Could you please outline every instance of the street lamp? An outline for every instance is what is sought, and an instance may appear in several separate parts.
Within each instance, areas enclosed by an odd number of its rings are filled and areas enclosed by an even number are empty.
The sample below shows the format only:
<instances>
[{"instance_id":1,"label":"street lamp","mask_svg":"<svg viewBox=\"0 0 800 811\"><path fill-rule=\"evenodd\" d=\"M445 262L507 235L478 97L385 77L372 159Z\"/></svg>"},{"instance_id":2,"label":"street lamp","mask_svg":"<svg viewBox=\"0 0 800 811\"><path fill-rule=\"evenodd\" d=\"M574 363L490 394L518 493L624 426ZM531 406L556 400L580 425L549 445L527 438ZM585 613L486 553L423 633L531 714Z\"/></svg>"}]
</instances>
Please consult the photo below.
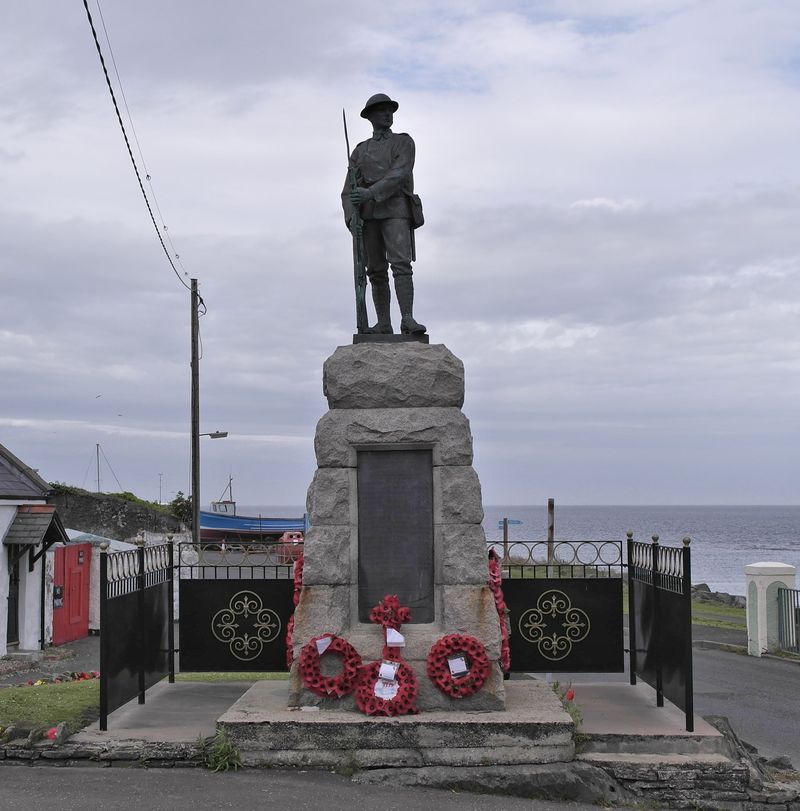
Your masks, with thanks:
<instances>
[{"instance_id":1,"label":"street lamp","mask_svg":"<svg viewBox=\"0 0 800 811\"><path fill-rule=\"evenodd\" d=\"M228 435L228 431L213 431L215 432L196 433L197 442L193 441L192 466L192 541L196 546L199 542L200 518L200 474L199 451L199 438L205 436L214 439L226 438Z\"/></svg>"}]
</instances>

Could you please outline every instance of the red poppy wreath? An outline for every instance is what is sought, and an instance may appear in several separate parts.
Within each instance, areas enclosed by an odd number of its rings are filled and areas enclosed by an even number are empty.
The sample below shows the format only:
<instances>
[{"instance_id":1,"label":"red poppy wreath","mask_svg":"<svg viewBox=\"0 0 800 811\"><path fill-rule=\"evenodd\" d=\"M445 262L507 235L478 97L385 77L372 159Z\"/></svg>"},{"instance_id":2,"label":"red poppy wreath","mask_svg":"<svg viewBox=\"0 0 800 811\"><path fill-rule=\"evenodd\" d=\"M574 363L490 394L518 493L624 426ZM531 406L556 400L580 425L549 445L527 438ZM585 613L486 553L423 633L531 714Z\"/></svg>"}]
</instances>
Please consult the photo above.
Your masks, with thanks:
<instances>
[{"instance_id":1,"label":"red poppy wreath","mask_svg":"<svg viewBox=\"0 0 800 811\"><path fill-rule=\"evenodd\" d=\"M324 634L310 640L302 649L299 662L300 674L307 689L319 696L339 698L352 692L359 678L362 660L355 648L347 641L332 634ZM321 658L329 653L335 653L341 656L343 666L341 672L335 676L323 675L320 668Z\"/></svg>"},{"instance_id":2,"label":"red poppy wreath","mask_svg":"<svg viewBox=\"0 0 800 811\"><path fill-rule=\"evenodd\" d=\"M358 709L370 716L396 716L417 713L416 700L418 693L418 686L416 675L411 667L401 660L383 660L365 666L362 670L362 676L356 691L356 702ZM396 667L393 680L388 681L381 678L381 667Z\"/></svg>"},{"instance_id":3,"label":"red poppy wreath","mask_svg":"<svg viewBox=\"0 0 800 811\"><path fill-rule=\"evenodd\" d=\"M490 666L484 646L476 638L467 635L449 634L441 639L432 646L427 658L427 675L442 692L453 698L462 698L472 695L481 689L489 674Z\"/></svg>"}]
</instances>

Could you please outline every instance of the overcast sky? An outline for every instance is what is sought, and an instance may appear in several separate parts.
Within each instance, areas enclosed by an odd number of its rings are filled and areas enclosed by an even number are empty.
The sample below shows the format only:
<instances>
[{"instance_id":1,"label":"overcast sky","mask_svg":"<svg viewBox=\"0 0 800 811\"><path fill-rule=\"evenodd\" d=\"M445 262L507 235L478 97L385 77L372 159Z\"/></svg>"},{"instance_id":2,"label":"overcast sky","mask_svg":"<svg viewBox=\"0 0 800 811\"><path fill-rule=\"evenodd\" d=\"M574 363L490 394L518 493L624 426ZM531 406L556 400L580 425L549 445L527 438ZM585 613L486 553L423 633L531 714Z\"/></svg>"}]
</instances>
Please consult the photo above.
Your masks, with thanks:
<instances>
[{"instance_id":1,"label":"overcast sky","mask_svg":"<svg viewBox=\"0 0 800 811\"><path fill-rule=\"evenodd\" d=\"M313 429L327 407L321 391L321 363L354 332L351 250L338 199L346 168L340 109L347 108L352 146L371 132L358 114L368 96L383 91L400 101L394 131L408 131L417 142L416 185L425 205L426 225L417 233L416 316L466 364L466 399L485 504L540 504L550 495L562 504L797 504L800 381L800 4L792 0L594 0L391 2L213 2L206 0L101 0L103 16L158 204L183 269L198 278L209 313L202 318L201 431L228 430L228 439L202 439L202 502L220 495L230 474L240 504L301 505L314 470ZM189 298L161 251L127 155L81 2L3 3L0 19L0 442L50 480L95 488L95 444L99 442L123 488L156 499L189 490ZM103 462L101 488L120 489ZM96 0L89 0L111 68Z\"/></svg>"}]
</instances>

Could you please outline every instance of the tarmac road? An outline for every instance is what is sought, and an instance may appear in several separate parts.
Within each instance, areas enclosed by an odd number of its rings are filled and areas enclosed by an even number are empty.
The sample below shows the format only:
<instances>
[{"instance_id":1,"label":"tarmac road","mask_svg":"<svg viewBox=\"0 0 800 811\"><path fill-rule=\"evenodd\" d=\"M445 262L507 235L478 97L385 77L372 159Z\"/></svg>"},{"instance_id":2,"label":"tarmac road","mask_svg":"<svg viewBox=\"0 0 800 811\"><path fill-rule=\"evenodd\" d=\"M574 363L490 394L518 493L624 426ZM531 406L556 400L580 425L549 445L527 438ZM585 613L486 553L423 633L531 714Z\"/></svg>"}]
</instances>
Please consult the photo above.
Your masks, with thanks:
<instances>
[{"instance_id":1,"label":"tarmac road","mask_svg":"<svg viewBox=\"0 0 800 811\"><path fill-rule=\"evenodd\" d=\"M233 808L243 811L281 809L297 811L430 811L481 811L526 809L530 811L597 811L597 806L450 792L434 789L398 788L358 785L341 776L320 772L257 770L216 774L200 769L88 768L30 767L5 765L1 774L0 809L57 808L61 811L86 811L90 809L146 809L150 811L190 811Z\"/></svg>"},{"instance_id":2,"label":"tarmac road","mask_svg":"<svg viewBox=\"0 0 800 811\"><path fill-rule=\"evenodd\" d=\"M740 738L757 747L761 756L769 758L786 755L796 768L800 768L800 663L774 658L758 658L720 650L695 648L693 657L695 713L703 716L714 715L727 716L734 730Z\"/></svg>"}]
</instances>

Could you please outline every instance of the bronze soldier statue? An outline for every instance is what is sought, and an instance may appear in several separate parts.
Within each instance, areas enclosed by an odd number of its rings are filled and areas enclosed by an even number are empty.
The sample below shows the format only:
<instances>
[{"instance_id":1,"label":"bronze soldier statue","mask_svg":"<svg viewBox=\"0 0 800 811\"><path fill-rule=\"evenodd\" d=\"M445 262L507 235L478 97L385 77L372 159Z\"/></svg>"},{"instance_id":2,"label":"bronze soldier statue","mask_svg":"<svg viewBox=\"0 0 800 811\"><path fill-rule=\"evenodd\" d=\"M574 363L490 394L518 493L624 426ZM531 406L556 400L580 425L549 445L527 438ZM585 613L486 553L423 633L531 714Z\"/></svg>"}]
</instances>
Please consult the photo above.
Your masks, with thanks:
<instances>
[{"instance_id":1,"label":"bronze soldier statue","mask_svg":"<svg viewBox=\"0 0 800 811\"><path fill-rule=\"evenodd\" d=\"M365 329L366 333L393 334L390 311L391 296L387 270L392 270L396 295L401 315L401 333L409 335L425 334L427 328L413 318L413 294L412 263L415 259L413 229L415 221L412 205L420 200L413 193L414 140L406 133L392 133L393 115L400 105L385 94L376 94L369 99L360 114L373 125L372 138L357 144L350 157L350 167L355 170L355 188L351 187L350 176L346 181L341 195L346 224L350 227L356 206L363 221L363 242L367 275L377 316L377 324ZM421 224L421 207L415 224Z\"/></svg>"}]
</instances>

